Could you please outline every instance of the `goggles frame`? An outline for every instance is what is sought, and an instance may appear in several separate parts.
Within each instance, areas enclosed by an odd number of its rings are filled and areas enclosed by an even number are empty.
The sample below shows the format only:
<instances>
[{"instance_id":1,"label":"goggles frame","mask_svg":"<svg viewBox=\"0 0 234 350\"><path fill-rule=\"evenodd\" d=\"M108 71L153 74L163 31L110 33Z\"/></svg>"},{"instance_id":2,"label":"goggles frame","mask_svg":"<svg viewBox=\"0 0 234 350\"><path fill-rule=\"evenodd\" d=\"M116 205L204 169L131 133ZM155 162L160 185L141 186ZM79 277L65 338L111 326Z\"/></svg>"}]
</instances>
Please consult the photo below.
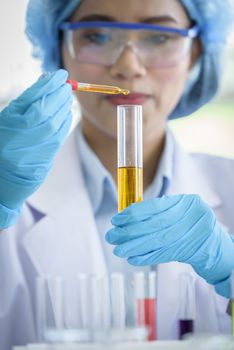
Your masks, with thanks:
<instances>
[{"instance_id":1,"label":"goggles frame","mask_svg":"<svg viewBox=\"0 0 234 350\"><path fill-rule=\"evenodd\" d=\"M181 28L176 28L165 26L149 24L139 23L116 22L94 21L83 21L79 22L63 22L57 27L63 31L70 30L74 30L82 28L90 28L94 27L107 28L112 28L130 30L128 29L143 30L148 30L163 31L171 33L175 33L183 37L196 38L200 33L200 27L196 24L191 27L187 29Z\"/></svg>"}]
</instances>

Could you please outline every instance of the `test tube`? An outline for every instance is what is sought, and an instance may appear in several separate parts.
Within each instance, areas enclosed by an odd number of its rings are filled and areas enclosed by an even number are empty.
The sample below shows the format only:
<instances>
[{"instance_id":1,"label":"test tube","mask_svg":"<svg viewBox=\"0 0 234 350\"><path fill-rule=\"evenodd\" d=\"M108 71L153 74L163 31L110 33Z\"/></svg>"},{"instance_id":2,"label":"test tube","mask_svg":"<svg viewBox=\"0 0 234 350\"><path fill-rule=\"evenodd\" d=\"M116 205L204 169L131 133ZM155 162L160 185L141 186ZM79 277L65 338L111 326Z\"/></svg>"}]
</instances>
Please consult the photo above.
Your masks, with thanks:
<instances>
[{"instance_id":1,"label":"test tube","mask_svg":"<svg viewBox=\"0 0 234 350\"><path fill-rule=\"evenodd\" d=\"M36 315L37 337L37 341L47 341L53 343L64 341L64 286L64 280L59 277L38 277L36 280Z\"/></svg>"},{"instance_id":2,"label":"test tube","mask_svg":"<svg viewBox=\"0 0 234 350\"><path fill-rule=\"evenodd\" d=\"M110 311L110 293L108 277L107 275L94 275L91 280L92 298L92 324L93 340L97 342L105 342L109 333L111 324Z\"/></svg>"},{"instance_id":3,"label":"test tube","mask_svg":"<svg viewBox=\"0 0 234 350\"><path fill-rule=\"evenodd\" d=\"M189 333L193 333L194 329L195 309L195 299L194 280L194 276L189 272L184 272L186 273L181 273L179 277L179 288L180 294L179 292L180 297L179 302L179 338L182 339L184 335Z\"/></svg>"},{"instance_id":4,"label":"test tube","mask_svg":"<svg viewBox=\"0 0 234 350\"><path fill-rule=\"evenodd\" d=\"M90 321L89 317L90 307L90 289L89 276L90 275L81 273L82 274L78 274L77 280L78 278L79 297L79 301L80 321L80 339L85 342L90 340L91 335L90 332Z\"/></svg>"},{"instance_id":5,"label":"test tube","mask_svg":"<svg viewBox=\"0 0 234 350\"><path fill-rule=\"evenodd\" d=\"M124 275L121 273L113 273L110 275L111 283L111 298L112 320L112 327L115 329L121 330L125 330L126 325L125 322L126 313L125 304L125 294Z\"/></svg>"},{"instance_id":6,"label":"test tube","mask_svg":"<svg viewBox=\"0 0 234 350\"><path fill-rule=\"evenodd\" d=\"M150 341L156 340L156 271L151 271L148 273L144 274L144 272L138 272L134 274L134 282L135 290L137 321L138 325L147 327L148 333L147 339Z\"/></svg>"},{"instance_id":7,"label":"test tube","mask_svg":"<svg viewBox=\"0 0 234 350\"><path fill-rule=\"evenodd\" d=\"M45 278L39 277L37 277L36 280L36 334L37 342L43 342L45 339L44 334L46 327L46 299L45 295L46 291L46 285Z\"/></svg>"},{"instance_id":8,"label":"test tube","mask_svg":"<svg viewBox=\"0 0 234 350\"><path fill-rule=\"evenodd\" d=\"M145 325L145 310L144 306L145 294L145 278L144 273L140 271L141 272L138 272L134 273L134 288L135 292L136 308L136 316L137 324L138 326L142 326Z\"/></svg>"},{"instance_id":9,"label":"test tube","mask_svg":"<svg viewBox=\"0 0 234 350\"><path fill-rule=\"evenodd\" d=\"M136 202L140 202L143 198L143 172L142 149L142 106L138 105L119 105L117 108L118 140L118 211L121 211L131 204Z\"/></svg>"},{"instance_id":10,"label":"test tube","mask_svg":"<svg viewBox=\"0 0 234 350\"><path fill-rule=\"evenodd\" d=\"M148 280L148 294L144 301L145 313L145 323L149 328L148 340L152 341L157 339L156 330L156 272L154 271L150 271L147 276Z\"/></svg>"},{"instance_id":11,"label":"test tube","mask_svg":"<svg viewBox=\"0 0 234 350\"><path fill-rule=\"evenodd\" d=\"M62 330L64 326L64 287L65 289L64 279L60 277L55 277L55 278L51 280L53 295L52 303L54 311L54 316L55 326L57 330Z\"/></svg>"}]
</instances>

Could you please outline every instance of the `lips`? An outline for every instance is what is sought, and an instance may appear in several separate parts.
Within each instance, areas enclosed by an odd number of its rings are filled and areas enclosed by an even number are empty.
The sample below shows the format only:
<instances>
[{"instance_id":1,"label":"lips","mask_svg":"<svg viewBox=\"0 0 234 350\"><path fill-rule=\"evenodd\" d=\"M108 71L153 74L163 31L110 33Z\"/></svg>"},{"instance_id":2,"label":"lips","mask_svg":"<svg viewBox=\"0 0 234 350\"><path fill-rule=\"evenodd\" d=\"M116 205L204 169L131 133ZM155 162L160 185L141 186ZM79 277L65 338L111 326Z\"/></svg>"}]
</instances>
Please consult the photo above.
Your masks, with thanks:
<instances>
[{"instance_id":1,"label":"lips","mask_svg":"<svg viewBox=\"0 0 234 350\"><path fill-rule=\"evenodd\" d=\"M130 94L126 96L118 95L110 95L106 96L106 99L112 104L116 106L119 105L126 105L124 104L131 105L143 105L150 96L146 94L138 93L130 93Z\"/></svg>"}]
</instances>

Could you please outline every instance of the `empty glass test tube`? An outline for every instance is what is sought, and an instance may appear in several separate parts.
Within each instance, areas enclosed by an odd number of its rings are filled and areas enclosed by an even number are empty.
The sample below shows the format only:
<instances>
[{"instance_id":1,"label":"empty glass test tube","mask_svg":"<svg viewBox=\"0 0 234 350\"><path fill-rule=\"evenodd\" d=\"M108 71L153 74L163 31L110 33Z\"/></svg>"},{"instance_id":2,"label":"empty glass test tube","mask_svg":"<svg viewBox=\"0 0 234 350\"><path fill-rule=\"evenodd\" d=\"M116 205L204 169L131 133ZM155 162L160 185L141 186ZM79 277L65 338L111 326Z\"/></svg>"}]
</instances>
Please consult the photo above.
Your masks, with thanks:
<instances>
[{"instance_id":1,"label":"empty glass test tube","mask_svg":"<svg viewBox=\"0 0 234 350\"><path fill-rule=\"evenodd\" d=\"M121 211L132 203L139 202L143 199L143 171L142 148L142 106L138 105L119 105L117 108L118 141L118 211Z\"/></svg>"}]
</instances>

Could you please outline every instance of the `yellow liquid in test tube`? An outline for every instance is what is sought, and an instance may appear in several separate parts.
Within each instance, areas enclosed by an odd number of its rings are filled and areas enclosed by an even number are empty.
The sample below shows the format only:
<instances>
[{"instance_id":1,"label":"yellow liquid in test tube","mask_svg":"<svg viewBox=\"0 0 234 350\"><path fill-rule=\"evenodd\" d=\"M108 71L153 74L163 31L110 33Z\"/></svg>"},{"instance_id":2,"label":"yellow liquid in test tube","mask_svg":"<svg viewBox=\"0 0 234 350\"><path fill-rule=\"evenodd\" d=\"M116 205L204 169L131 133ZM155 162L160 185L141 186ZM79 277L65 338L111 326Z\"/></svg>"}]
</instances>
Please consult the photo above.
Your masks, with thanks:
<instances>
[{"instance_id":1,"label":"yellow liquid in test tube","mask_svg":"<svg viewBox=\"0 0 234 350\"><path fill-rule=\"evenodd\" d=\"M132 167L121 167L119 168L118 169L118 211L121 211L131 204L134 203L142 201L143 197L143 170L142 168Z\"/></svg>"}]
</instances>

